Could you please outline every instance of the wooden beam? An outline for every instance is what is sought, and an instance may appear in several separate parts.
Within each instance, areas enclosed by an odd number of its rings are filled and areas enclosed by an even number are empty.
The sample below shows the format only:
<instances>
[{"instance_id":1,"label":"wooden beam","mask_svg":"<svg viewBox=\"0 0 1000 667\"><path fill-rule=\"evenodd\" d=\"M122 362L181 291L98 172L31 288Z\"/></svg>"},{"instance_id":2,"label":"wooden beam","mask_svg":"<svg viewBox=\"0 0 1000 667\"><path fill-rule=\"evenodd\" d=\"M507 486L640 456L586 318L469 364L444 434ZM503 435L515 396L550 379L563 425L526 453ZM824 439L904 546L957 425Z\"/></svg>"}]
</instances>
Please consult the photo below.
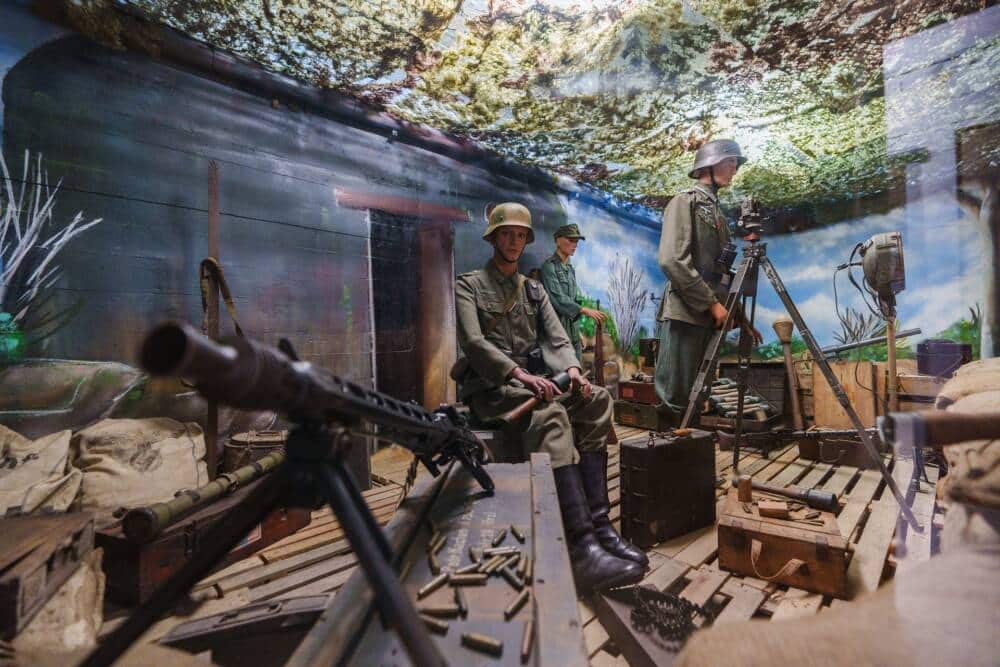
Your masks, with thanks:
<instances>
[{"instance_id":1,"label":"wooden beam","mask_svg":"<svg viewBox=\"0 0 1000 667\"><path fill-rule=\"evenodd\" d=\"M338 205L346 208L364 210L379 210L398 215L404 215L422 218L436 222L468 222L471 214L465 210L425 201L404 197L335 188L335 196Z\"/></svg>"}]
</instances>

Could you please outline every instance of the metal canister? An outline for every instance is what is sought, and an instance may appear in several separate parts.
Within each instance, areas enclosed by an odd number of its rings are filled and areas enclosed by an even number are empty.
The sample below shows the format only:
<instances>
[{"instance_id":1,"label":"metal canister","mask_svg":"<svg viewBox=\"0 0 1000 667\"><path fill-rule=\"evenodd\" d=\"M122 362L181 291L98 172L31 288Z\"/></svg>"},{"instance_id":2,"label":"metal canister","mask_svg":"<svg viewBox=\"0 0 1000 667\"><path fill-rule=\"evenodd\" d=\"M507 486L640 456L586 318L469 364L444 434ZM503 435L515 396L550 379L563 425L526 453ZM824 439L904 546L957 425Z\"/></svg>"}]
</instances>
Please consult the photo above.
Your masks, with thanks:
<instances>
[{"instance_id":1,"label":"metal canister","mask_svg":"<svg viewBox=\"0 0 1000 667\"><path fill-rule=\"evenodd\" d=\"M223 472L230 472L249 464L276 450L283 450L288 436L288 430L274 431L268 430L266 431L252 431L234 434L224 446L223 465Z\"/></svg>"}]
</instances>

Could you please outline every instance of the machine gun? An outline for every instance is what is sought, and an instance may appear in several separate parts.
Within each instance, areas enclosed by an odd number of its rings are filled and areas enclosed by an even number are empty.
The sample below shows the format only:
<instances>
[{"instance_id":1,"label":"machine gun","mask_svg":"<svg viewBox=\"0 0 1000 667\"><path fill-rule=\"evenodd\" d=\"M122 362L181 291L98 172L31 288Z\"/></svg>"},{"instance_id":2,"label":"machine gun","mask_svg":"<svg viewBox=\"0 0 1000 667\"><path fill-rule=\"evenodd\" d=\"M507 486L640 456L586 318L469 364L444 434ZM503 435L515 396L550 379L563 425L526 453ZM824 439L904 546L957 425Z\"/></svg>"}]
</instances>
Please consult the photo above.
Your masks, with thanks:
<instances>
[{"instance_id":1,"label":"machine gun","mask_svg":"<svg viewBox=\"0 0 1000 667\"><path fill-rule=\"evenodd\" d=\"M458 460L490 495L495 485L484 468L485 448L453 406L442 406L433 412L332 375L298 358L286 339L275 349L246 338L234 338L223 344L216 343L182 322L158 325L142 344L141 365L153 375L187 377L205 398L240 409L282 411L294 424L286 446L287 460L278 462L242 504L205 537L210 546L190 559L115 631L108 635L83 664L87 667L110 665L119 655L198 581L283 497L296 504L312 506L318 496L327 501L338 518L375 595L376 602L386 621L397 631L413 665L434 666L445 664L392 569L395 554L343 464L343 453L353 442L349 431L365 419L378 425L381 433L411 450L435 477L442 467ZM154 531L157 522L146 521Z\"/></svg>"}]
</instances>

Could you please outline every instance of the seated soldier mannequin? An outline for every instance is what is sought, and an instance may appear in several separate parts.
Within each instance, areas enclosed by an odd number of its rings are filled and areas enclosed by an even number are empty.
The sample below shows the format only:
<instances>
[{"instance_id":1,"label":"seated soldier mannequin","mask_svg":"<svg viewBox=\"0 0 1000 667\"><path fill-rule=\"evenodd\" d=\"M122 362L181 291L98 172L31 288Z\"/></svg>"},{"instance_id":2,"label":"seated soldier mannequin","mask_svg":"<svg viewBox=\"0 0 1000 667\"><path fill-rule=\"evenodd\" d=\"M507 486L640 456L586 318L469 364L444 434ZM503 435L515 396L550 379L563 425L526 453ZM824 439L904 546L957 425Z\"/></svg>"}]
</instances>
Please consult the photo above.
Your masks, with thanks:
<instances>
[{"instance_id":1,"label":"seated soldier mannequin","mask_svg":"<svg viewBox=\"0 0 1000 667\"><path fill-rule=\"evenodd\" d=\"M635 583L641 578L648 561L644 553L621 539L608 518L607 463L606 439L611 427L611 398L604 388L592 386L583 375L571 344L541 284L518 273L517 264L527 244L534 240L529 210L517 203L503 203L492 210L484 237L494 247L493 256L483 269L460 275L456 282L458 342L465 356L456 366L461 398L479 420L488 421L505 414L533 396L541 399L538 407L517 424L526 449L550 454L576 586L587 591ZM527 371L529 354L539 347L546 366L554 372L568 371L573 390L563 393L547 378Z\"/></svg>"}]
</instances>

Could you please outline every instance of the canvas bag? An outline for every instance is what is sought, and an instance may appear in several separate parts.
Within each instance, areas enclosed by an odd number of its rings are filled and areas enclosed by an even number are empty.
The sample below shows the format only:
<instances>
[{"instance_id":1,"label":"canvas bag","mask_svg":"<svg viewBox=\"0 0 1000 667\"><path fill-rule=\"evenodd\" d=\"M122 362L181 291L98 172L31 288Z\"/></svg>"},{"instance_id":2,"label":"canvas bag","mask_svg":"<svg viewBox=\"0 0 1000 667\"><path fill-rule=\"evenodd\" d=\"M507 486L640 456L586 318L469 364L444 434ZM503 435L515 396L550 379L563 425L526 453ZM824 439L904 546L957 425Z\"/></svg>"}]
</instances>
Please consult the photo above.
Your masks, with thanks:
<instances>
[{"instance_id":1,"label":"canvas bag","mask_svg":"<svg viewBox=\"0 0 1000 667\"><path fill-rule=\"evenodd\" d=\"M33 440L24 437L7 427L0 425L0 494L0 517L10 509L19 508L21 513L28 514L43 508L61 512L66 511L75 499L81 485L82 473L69 464L71 431L64 430Z\"/></svg>"},{"instance_id":2,"label":"canvas bag","mask_svg":"<svg viewBox=\"0 0 1000 667\"><path fill-rule=\"evenodd\" d=\"M168 418L144 419L106 419L77 433L74 437L75 464L83 473L81 504L83 511L92 511L103 518L121 507L131 508L171 500L178 490L198 488L208 482L203 431L195 422L184 423Z\"/></svg>"}]
</instances>

